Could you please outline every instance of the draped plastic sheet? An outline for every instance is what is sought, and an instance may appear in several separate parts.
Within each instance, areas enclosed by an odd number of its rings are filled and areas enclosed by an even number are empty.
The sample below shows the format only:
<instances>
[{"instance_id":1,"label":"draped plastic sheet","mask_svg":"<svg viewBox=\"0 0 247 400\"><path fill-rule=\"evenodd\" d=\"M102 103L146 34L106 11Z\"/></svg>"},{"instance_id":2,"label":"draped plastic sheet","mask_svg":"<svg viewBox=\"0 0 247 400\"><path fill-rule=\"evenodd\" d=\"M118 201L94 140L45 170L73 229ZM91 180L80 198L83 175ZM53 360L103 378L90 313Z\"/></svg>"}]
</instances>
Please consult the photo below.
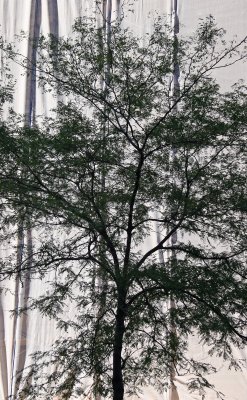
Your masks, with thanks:
<instances>
[{"instance_id":1,"label":"draped plastic sheet","mask_svg":"<svg viewBox=\"0 0 247 400\"><path fill-rule=\"evenodd\" d=\"M48 289L43 281L32 280L30 287L20 285L18 281L9 283L8 288L12 291L1 295L0 312L0 400L5 399L12 394L17 393L18 387L15 376L17 370L28 365L31 353L37 350L46 350L58 334L54 322L42 317L37 311L18 319L10 317L9 310L14 309L25 301L25 293L35 297ZM150 13L158 15L171 15L177 12L181 32L186 34L194 31L199 19L211 14L215 16L219 24L227 29L229 39L235 34L243 37L246 31L247 7L247 0L240 0L236 2L228 0L136 0L133 5L133 13L126 10L126 17L122 24L131 27L135 33L142 35L151 28L152 20ZM68 35L71 31L71 25L77 16L92 15L96 9L96 0L0 0L1 33L10 42L14 41L14 35L23 30L33 36L37 35L39 30L45 34L50 32L61 35ZM53 102L52 98L36 89L35 79L21 76L21 68L17 65L12 63L11 68L17 80L14 101L14 109L21 113L25 112L29 119L27 122L31 123L37 114L47 113ZM242 373L227 370L220 360L215 360L219 370L216 375L210 378L216 385L218 389L225 393L227 400L242 400L246 398L247 388L247 376ZM158 395L153 388L146 388L141 398L145 400L176 400L203 399L199 396L189 393L186 388L186 381L189 377L180 377L176 376L177 392L166 393L162 396ZM223 89L228 89L233 82L243 77L247 78L246 70L242 64L232 66L230 73L228 69L219 72L217 76ZM200 345L196 339L191 339L190 344L190 352L202 360L211 362L204 347ZM19 250L25 249L31 242L32 237L26 233L19 242ZM19 44L20 52L24 55L31 54L26 41ZM119 0L112 0L113 19L119 7ZM216 395L209 391L206 396L206 400L216 400ZM0 250L3 257L8 256L9 249L2 246ZM246 359L246 353L239 354L236 350L236 355ZM153 236L152 241L157 240Z\"/></svg>"}]
</instances>

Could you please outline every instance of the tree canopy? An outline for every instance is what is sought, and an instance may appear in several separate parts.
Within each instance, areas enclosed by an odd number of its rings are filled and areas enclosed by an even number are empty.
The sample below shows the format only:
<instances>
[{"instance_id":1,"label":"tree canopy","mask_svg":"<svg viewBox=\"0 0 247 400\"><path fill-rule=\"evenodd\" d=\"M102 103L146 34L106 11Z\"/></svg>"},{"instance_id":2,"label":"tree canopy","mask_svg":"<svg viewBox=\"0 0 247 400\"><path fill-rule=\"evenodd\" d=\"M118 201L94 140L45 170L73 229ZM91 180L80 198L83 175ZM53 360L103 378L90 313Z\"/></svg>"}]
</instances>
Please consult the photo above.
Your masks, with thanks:
<instances>
[{"instance_id":1,"label":"tree canopy","mask_svg":"<svg viewBox=\"0 0 247 400\"><path fill-rule=\"evenodd\" d=\"M0 176L2 240L8 239L15 226L33 227L33 250L17 264L15 259L2 260L1 279L27 272L44 279L52 270L55 278L49 284L49 293L37 299L29 299L29 306L57 319L59 327L67 333L45 354L37 353L29 373L33 383L24 388L28 399L46 398L55 394L67 399L83 393L83 377L94 377L92 387L93 395L122 400L125 393L135 393L148 382L162 391L174 372L195 374L189 385L195 391L211 386L204 376L214 367L198 361L186 352L189 335L196 334L212 352L222 356L237 368L241 364L233 357L232 347L243 347L246 342L246 227L246 140L247 106L246 87L242 81L235 84L229 92L223 94L213 76L214 70L226 67L246 57L246 40L225 44L223 30L216 27L213 18L200 23L194 37L176 38L162 19L157 20L151 33L141 39L116 23L107 34L105 27L96 29L93 22L80 19L75 23L73 38L42 37L35 45L38 56L35 66L43 91L50 91L57 97L57 108L47 117L37 117L34 126L21 126L19 117L13 114L0 126ZM74 306L74 316L65 315L64 306L71 302ZM9 45L5 50L12 59L23 62ZM55 365L50 374L42 373L41 365L46 366L48 362ZM25 62L25 68L30 69L30 63Z\"/></svg>"}]
</instances>

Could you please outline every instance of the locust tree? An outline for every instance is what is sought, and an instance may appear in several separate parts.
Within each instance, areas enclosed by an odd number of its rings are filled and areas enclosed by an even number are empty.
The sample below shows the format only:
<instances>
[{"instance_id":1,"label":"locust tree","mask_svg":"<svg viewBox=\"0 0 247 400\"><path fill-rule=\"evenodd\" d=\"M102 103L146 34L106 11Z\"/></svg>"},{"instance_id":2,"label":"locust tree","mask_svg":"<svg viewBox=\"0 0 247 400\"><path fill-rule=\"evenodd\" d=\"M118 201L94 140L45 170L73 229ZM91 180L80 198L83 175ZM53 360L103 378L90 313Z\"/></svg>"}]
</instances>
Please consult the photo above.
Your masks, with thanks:
<instances>
[{"instance_id":1,"label":"locust tree","mask_svg":"<svg viewBox=\"0 0 247 400\"><path fill-rule=\"evenodd\" d=\"M48 293L37 299L29 299L29 306L57 319L58 327L68 333L44 354L36 353L25 392L26 399L46 398L59 395L64 399L85 395L83 383L85 377L94 377L92 388L94 395L121 400L129 393L137 393L141 386L150 383L162 391L174 372L195 374L188 387L192 390L202 390L210 385L204 375L214 369L211 365L198 361L186 353L188 337L195 333L211 352L220 355L234 367L241 367L232 354L233 347L243 347L246 342L246 227L246 137L247 107L246 88L241 81L223 94L213 76L214 71L244 59L246 55L246 40L224 44L224 31L210 18L200 24L193 38L176 38L162 19L155 22L152 32L141 39L116 23L108 34L92 22L80 19L74 25L73 37L65 38L43 37L34 45L38 54L35 66L42 90L51 92L57 97L57 108L47 117L37 118L35 127L21 127L14 116L1 124L0 137L0 184L3 227L17 224L20 218L34 228L33 251L17 265L14 260L2 261L1 274L2 278L30 271L33 278L51 276ZM5 52L19 62L23 62L9 45ZM65 304L73 304L73 316L66 315ZM48 362L55 367L49 374L41 371Z\"/></svg>"}]
</instances>

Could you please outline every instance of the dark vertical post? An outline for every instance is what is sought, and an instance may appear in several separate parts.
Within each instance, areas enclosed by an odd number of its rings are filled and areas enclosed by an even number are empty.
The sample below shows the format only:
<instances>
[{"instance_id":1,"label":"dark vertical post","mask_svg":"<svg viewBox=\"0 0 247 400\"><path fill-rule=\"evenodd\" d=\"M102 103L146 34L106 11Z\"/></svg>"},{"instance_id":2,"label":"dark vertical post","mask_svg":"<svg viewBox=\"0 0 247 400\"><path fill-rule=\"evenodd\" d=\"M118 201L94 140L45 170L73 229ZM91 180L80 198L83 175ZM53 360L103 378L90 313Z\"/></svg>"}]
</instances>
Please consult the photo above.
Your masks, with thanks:
<instances>
[{"instance_id":1,"label":"dark vertical post","mask_svg":"<svg viewBox=\"0 0 247 400\"><path fill-rule=\"evenodd\" d=\"M178 98L180 91L179 79L180 73L179 65L177 60L178 42L177 34L179 33L178 3L177 0L173 0L172 11L172 25L175 45L174 48L174 60L173 83L173 94L174 102ZM170 375L170 382L171 386L169 396L169 400L179 400L179 398L176 386L174 382L176 373L176 347L172 351L172 355ZM176 308L176 304L172 294L170 297L170 325L171 327L170 338L175 344L177 335L176 326L174 322L173 313ZM171 258L171 275L173 274L173 270L176 259L176 255L173 249L172 251ZM177 231L172 234L171 240L171 244L174 245L177 243ZM176 157L176 151L174 148L172 151L172 158L175 159ZM177 111L177 104L173 110L175 114Z\"/></svg>"},{"instance_id":2,"label":"dark vertical post","mask_svg":"<svg viewBox=\"0 0 247 400\"><path fill-rule=\"evenodd\" d=\"M28 54L27 57L29 61L29 74L26 79L25 110L25 116L24 125L30 127L35 124L36 106L36 49L33 42L39 37L41 21L41 0L32 0L31 6L29 32ZM27 254L28 266L27 270L21 278L23 283L23 287L21 292L19 286L19 275L16 279L15 306L16 312L19 307L25 308L28 303L28 299L30 291L30 284L32 256L32 230L29 216L25 217L25 222L22 216L20 216L17 242L17 263L20 270L19 274L22 275L21 266L23 258L24 234L24 223L26 226ZM18 392L23 371L26 359L26 343L28 316L26 312L21 314L19 321L20 322L14 321L12 360L11 396L16 397Z\"/></svg>"}]
</instances>

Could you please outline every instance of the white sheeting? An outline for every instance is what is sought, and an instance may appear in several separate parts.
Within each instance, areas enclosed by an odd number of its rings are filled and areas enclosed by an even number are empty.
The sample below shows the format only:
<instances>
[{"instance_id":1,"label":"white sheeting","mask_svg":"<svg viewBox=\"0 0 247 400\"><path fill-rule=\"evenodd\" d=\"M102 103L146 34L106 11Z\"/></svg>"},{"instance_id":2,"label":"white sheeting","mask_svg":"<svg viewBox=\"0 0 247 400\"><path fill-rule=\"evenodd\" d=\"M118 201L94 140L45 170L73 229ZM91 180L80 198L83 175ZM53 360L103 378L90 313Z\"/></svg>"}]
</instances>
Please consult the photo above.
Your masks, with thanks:
<instances>
[{"instance_id":1,"label":"white sheeting","mask_svg":"<svg viewBox=\"0 0 247 400\"><path fill-rule=\"evenodd\" d=\"M17 388L14 376L19 365L28 366L30 353L39 349L47 349L58 333L53 322L41 317L39 313L35 312L16 321L10 314L9 310L14 309L16 305L20 303L24 293L24 288L14 282L9 282L8 287L12 291L1 295L0 308L0 396L1 400L16 392ZM175 12L176 5L180 24L180 32L186 34L192 32L195 28L199 19L211 14L215 16L219 24L227 29L229 38L236 34L240 37L246 35L247 4L246 0L185 0L136 0L133 5L134 13L128 13L123 24L132 28L134 32L140 35L151 28L152 20L149 13L155 13L159 15L169 15ZM51 31L63 35L69 34L74 19L79 16L89 15L96 10L96 1L90 0L0 0L1 34L10 42L15 40L14 35L23 30L27 32L38 23L35 19L34 12L36 17L40 16L40 29L43 34ZM247 374L227 370L222 361L214 360L220 371L209 379L215 383L217 388L226 394L226 400L242 400L246 398L247 390ZM203 399L199 396L187 392L186 381L189 377L176 377L177 394L171 399L171 394L158 395L153 388L145 388L141 400L180 400ZM11 65L13 73L17 80L14 101L14 109L22 114L27 107L29 94L27 87L28 83L26 76L21 76L21 71L17 64ZM227 89L232 83L240 78L247 78L246 66L242 64L236 64L229 70L220 71L218 77L223 89ZM37 114L47 113L52 103L52 99L38 91L35 94L35 110ZM206 349L198 344L196 339L192 338L190 344L190 352L197 355L198 359L209 360ZM31 296L43 293L46 289L45 283L35 280L31 282L30 291ZM22 55L28 55L27 41L19 44ZM1 254L4 258L10 253L11 249L1 246ZM208 392L205 400L216 400L216 395L212 392ZM112 1L113 10L117 10L119 4L117 0ZM24 246L27 246L27 239L24 235ZM247 354L238 354L246 359Z\"/></svg>"}]
</instances>

